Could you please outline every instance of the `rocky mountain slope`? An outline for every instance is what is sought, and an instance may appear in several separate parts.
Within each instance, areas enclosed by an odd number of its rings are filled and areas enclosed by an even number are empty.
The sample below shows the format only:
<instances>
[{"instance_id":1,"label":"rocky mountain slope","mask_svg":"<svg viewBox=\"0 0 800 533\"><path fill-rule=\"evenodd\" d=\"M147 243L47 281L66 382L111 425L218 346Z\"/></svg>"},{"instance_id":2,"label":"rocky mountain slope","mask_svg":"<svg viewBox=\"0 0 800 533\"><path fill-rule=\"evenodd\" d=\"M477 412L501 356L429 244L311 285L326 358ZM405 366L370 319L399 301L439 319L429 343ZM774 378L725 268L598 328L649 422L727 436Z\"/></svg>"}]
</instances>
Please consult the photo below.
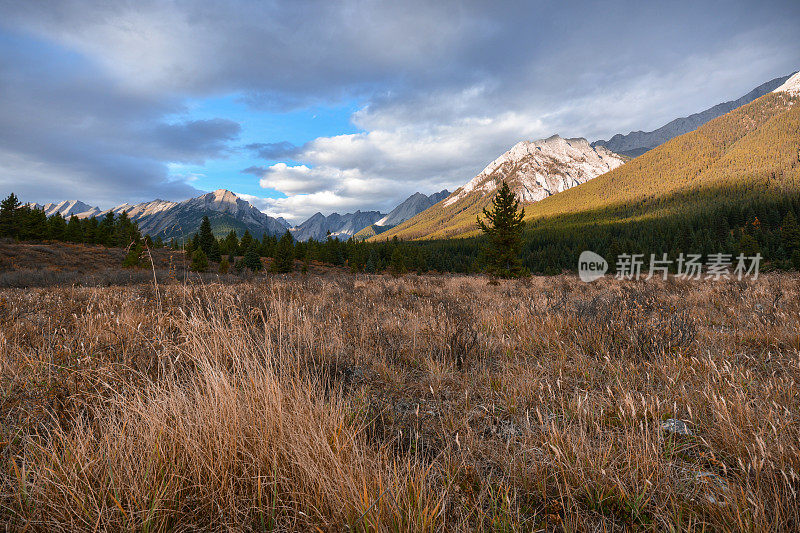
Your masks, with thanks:
<instances>
[{"instance_id":1,"label":"rocky mountain slope","mask_svg":"<svg viewBox=\"0 0 800 533\"><path fill-rule=\"evenodd\" d=\"M705 124L696 131L679 136L586 184L532 205L526 212L527 218L535 218L540 231L545 227L561 231L568 226L572 234L579 234L601 218L605 224L620 223L637 223L707 213L711 205L731 205L737 211L751 209L774 199L785 202L800 189L800 167L797 157L800 135L800 74L796 74L780 88Z\"/></svg>"},{"instance_id":2,"label":"rocky mountain slope","mask_svg":"<svg viewBox=\"0 0 800 533\"><path fill-rule=\"evenodd\" d=\"M416 192L396 207L387 215L373 224L362 229L355 236L357 239L364 240L384 232L411 218L429 208L450 195L449 191L445 189L439 192L428 195L418 192Z\"/></svg>"},{"instance_id":3,"label":"rocky mountain slope","mask_svg":"<svg viewBox=\"0 0 800 533\"><path fill-rule=\"evenodd\" d=\"M450 192L446 189L439 192L428 195L418 192L416 192L396 207L387 215L376 222L375 225L380 226L395 226L407 220L449 196Z\"/></svg>"},{"instance_id":4,"label":"rocky mountain slope","mask_svg":"<svg viewBox=\"0 0 800 533\"><path fill-rule=\"evenodd\" d=\"M319 241L325 241L329 232L332 237L345 240L354 235L364 228L373 224L386 215L376 211L356 212L342 215L335 213L326 216L318 212L301 224L291 229L294 238L299 241L305 241L312 239Z\"/></svg>"},{"instance_id":5,"label":"rocky mountain slope","mask_svg":"<svg viewBox=\"0 0 800 533\"><path fill-rule=\"evenodd\" d=\"M68 200L57 203L48 203L44 205L36 204L30 204L33 208L43 209L45 213L48 217L57 213L68 219L71 215L94 216L102 212L98 207L94 207L77 200Z\"/></svg>"},{"instance_id":6,"label":"rocky mountain slope","mask_svg":"<svg viewBox=\"0 0 800 533\"><path fill-rule=\"evenodd\" d=\"M487 166L484 170L467 183L449 195L446 199L379 236L381 239L396 236L403 239L442 238L457 236L474 231L476 217L490 201L498 184L505 180L523 202L535 202L588 181L623 164L627 159L601 146L593 147L584 138L568 139L555 135L547 139L520 142Z\"/></svg>"},{"instance_id":7,"label":"rocky mountain slope","mask_svg":"<svg viewBox=\"0 0 800 533\"><path fill-rule=\"evenodd\" d=\"M290 227L286 221L268 216L229 190L219 190L180 202L158 200L137 204L123 204L105 211L78 201L68 201L42 206L48 216L57 212L66 217L75 214L78 218L103 217L108 211L118 215L124 212L129 218L137 223L142 234L148 234L154 238L159 236L165 239L178 238L191 235L198 230L204 216L209 216L214 233L221 237L234 229L240 236L247 230L259 239L263 234L280 235Z\"/></svg>"},{"instance_id":8,"label":"rocky mountain slope","mask_svg":"<svg viewBox=\"0 0 800 533\"><path fill-rule=\"evenodd\" d=\"M229 190L220 189L179 203L157 201L131 206L119 206L115 211L125 211L134 220L138 222L141 231L152 236L173 237L192 234L199 229L203 216L209 216L214 233L220 236L234 229L240 236L247 230L259 239L264 234L279 235L285 232L288 226L284 221L268 216Z\"/></svg>"},{"instance_id":9,"label":"rocky mountain slope","mask_svg":"<svg viewBox=\"0 0 800 533\"><path fill-rule=\"evenodd\" d=\"M592 143L592 146L603 146L617 153L632 157L636 157L675 137L695 130L712 119L723 115L772 91L785 82L791 76L783 76L769 81L757 87L745 95L737 99L721 103L703 111L684 117L678 118L659 128L650 132L638 131L631 132L626 135L617 134L608 140L598 140Z\"/></svg>"},{"instance_id":10,"label":"rocky mountain slope","mask_svg":"<svg viewBox=\"0 0 800 533\"><path fill-rule=\"evenodd\" d=\"M797 72L789 78L780 86L772 92L779 93L784 92L789 94L793 96L800 96L800 72Z\"/></svg>"}]
</instances>

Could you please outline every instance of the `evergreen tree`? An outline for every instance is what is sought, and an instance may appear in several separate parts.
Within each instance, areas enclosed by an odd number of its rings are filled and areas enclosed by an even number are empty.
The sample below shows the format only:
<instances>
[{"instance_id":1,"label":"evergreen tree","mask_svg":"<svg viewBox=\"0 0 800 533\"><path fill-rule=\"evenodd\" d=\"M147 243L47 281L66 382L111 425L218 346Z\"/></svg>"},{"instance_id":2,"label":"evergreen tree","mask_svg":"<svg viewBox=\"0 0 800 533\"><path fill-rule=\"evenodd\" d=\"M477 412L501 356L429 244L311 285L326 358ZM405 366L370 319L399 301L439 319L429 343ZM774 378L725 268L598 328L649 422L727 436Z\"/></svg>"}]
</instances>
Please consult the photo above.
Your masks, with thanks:
<instances>
[{"instance_id":1,"label":"evergreen tree","mask_svg":"<svg viewBox=\"0 0 800 533\"><path fill-rule=\"evenodd\" d=\"M107 246L113 246L113 241L115 225L115 215L113 211L106 212L106 214L98 225L97 234L97 243Z\"/></svg>"},{"instance_id":2,"label":"evergreen tree","mask_svg":"<svg viewBox=\"0 0 800 533\"><path fill-rule=\"evenodd\" d=\"M405 248L401 245L396 245L391 253L390 262L390 266L391 270L394 275L401 275L405 273L407 269L405 259Z\"/></svg>"},{"instance_id":3,"label":"evergreen tree","mask_svg":"<svg viewBox=\"0 0 800 533\"><path fill-rule=\"evenodd\" d=\"M478 217L477 221L480 228L489 240L489 247L487 251L487 271L503 278L522 276L524 272L519 256L523 242L522 238L524 210L519 208L519 201L506 182L503 183L492 201L492 210L483 209L483 214L486 219L486 223Z\"/></svg>"},{"instance_id":4,"label":"evergreen tree","mask_svg":"<svg viewBox=\"0 0 800 533\"><path fill-rule=\"evenodd\" d=\"M781 225L781 235L785 249L790 252L800 247L800 227L791 209L784 218Z\"/></svg>"},{"instance_id":5,"label":"evergreen tree","mask_svg":"<svg viewBox=\"0 0 800 533\"><path fill-rule=\"evenodd\" d=\"M237 235L235 231L231 230L225 238L220 244L222 254L227 255L235 255L238 250L239 244L239 240Z\"/></svg>"},{"instance_id":6,"label":"evergreen tree","mask_svg":"<svg viewBox=\"0 0 800 533\"><path fill-rule=\"evenodd\" d=\"M0 204L0 237L14 237L18 236L19 230L19 221L17 215L17 211L21 205L16 195L12 192L9 196L4 199Z\"/></svg>"},{"instance_id":7,"label":"evergreen tree","mask_svg":"<svg viewBox=\"0 0 800 533\"><path fill-rule=\"evenodd\" d=\"M288 229L278 242L278 243L275 249L275 257L271 266L270 271L280 273L286 273L294 271L294 245L293 238Z\"/></svg>"},{"instance_id":8,"label":"evergreen tree","mask_svg":"<svg viewBox=\"0 0 800 533\"><path fill-rule=\"evenodd\" d=\"M67 224L62 215L57 213L47 219L47 238L51 240L61 241L65 240Z\"/></svg>"},{"instance_id":9,"label":"evergreen tree","mask_svg":"<svg viewBox=\"0 0 800 533\"><path fill-rule=\"evenodd\" d=\"M143 251L143 246L140 244L136 244L135 246L131 246L125 258L124 258L122 266L125 268L130 268L139 267L141 258Z\"/></svg>"},{"instance_id":10,"label":"evergreen tree","mask_svg":"<svg viewBox=\"0 0 800 533\"><path fill-rule=\"evenodd\" d=\"M221 258L221 253L219 244L213 234L210 222L208 216L204 216L202 220L199 232L199 246L210 260L215 262L219 262Z\"/></svg>"},{"instance_id":11,"label":"evergreen tree","mask_svg":"<svg viewBox=\"0 0 800 533\"><path fill-rule=\"evenodd\" d=\"M239 247L239 251L240 255L246 254L250 247L253 242L253 238L249 231L245 230L240 242Z\"/></svg>"},{"instance_id":12,"label":"evergreen tree","mask_svg":"<svg viewBox=\"0 0 800 533\"><path fill-rule=\"evenodd\" d=\"M190 268L191 270L197 272L205 272L208 268L208 260L206 255L202 249L199 248L193 252Z\"/></svg>"},{"instance_id":13,"label":"evergreen tree","mask_svg":"<svg viewBox=\"0 0 800 533\"><path fill-rule=\"evenodd\" d=\"M221 261L222 257L220 246L219 242L214 238L210 253L208 255L209 259L217 263Z\"/></svg>"},{"instance_id":14,"label":"evergreen tree","mask_svg":"<svg viewBox=\"0 0 800 533\"><path fill-rule=\"evenodd\" d=\"M263 267L259 253L259 247L258 243L251 240L250 245L244 255L243 261L243 265L254 272L260 271Z\"/></svg>"},{"instance_id":15,"label":"evergreen tree","mask_svg":"<svg viewBox=\"0 0 800 533\"><path fill-rule=\"evenodd\" d=\"M742 236L739 242L738 249L739 253L749 257L755 256L760 250L758 242L752 235L746 233L742 235Z\"/></svg>"},{"instance_id":16,"label":"evergreen tree","mask_svg":"<svg viewBox=\"0 0 800 533\"><path fill-rule=\"evenodd\" d=\"M219 273L224 275L228 273L230 267L230 263L227 258L223 258L220 263L219 266Z\"/></svg>"},{"instance_id":17,"label":"evergreen tree","mask_svg":"<svg viewBox=\"0 0 800 533\"><path fill-rule=\"evenodd\" d=\"M67 229L65 235L67 241L72 242L83 242L83 227L80 220L74 214L69 218L69 222L67 224Z\"/></svg>"}]
</instances>

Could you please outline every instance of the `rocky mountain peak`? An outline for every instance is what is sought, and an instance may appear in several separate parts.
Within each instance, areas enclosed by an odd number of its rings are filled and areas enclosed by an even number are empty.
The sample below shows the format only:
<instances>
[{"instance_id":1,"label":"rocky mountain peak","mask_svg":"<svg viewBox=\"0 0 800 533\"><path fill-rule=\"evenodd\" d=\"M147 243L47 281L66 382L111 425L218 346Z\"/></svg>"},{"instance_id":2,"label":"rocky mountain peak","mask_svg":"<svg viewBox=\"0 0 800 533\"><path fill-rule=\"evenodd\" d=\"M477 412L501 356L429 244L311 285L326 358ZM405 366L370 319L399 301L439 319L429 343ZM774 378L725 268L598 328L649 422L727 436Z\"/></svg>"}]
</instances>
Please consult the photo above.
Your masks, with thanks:
<instances>
[{"instance_id":1,"label":"rocky mountain peak","mask_svg":"<svg viewBox=\"0 0 800 533\"><path fill-rule=\"evenodd\" d=\"M800 96L800 71L795 73L790 77L781 85L772 92L786 92L792 95L796 96Z\"/></svg>"},{"instance_id":2,"label":"rocky mountain peak","mask_svg":"<svg viewBox=\"0 0 800 533\"><path fill-rule=\"evenodd\" d=\"M443 204L448 207L473 194L487 195L493 192L501 181L507 181L523 202L533 202L583 183L624 163L625 159L602 146L592 147L585 138L563 138L558 135L554 135L545 139L530 141L521 141L489 164L475 177L448 197Z\"/></svg>"}]
</instances>

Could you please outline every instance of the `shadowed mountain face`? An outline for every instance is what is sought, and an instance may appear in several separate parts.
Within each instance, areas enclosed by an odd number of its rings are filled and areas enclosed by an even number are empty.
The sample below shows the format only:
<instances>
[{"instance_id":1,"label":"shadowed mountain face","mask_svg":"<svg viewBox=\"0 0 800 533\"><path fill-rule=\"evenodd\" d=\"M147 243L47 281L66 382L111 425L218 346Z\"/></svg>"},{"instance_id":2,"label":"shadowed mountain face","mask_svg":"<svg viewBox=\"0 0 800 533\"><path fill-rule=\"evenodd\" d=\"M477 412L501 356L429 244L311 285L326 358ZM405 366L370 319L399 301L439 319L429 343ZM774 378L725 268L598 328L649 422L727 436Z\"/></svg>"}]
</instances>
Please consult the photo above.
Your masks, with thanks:
<instances>
[{"instance_id":1,"label":"shadowed mountain face","mask_svg":"<svg viewBox=\"0 0 800 533\"><path fill-rule=\"evenodd\" d=\"M396 236L402 239L443 238L458 236L476 230L476 216L490 203L499 183L505 180L523 202L536 202L590 180L623 164L626 158L601 146L593 147L583 138L565 139L555 135L547 139L520 142L487 166L484 170L445 199L394 228L380 235L381 239Z\"/></svg>"},{"instance_id":2,"label":"shadowed mountain face","mask_svg":"<svg viewBox=\"0 0 800 533\"><path fill-rule=\"evenodd\" d=\"M639 131L631 132L627 135L617 134L608 140L598 140L592 143L592 146L604 146L614 152L631 157L636 157L675 137L695 130L707 122L725 114L762 96L774 90L784 83L791 76L787 75L766 82L738 99L718 104L710 108L686 117L678 118L655 130L649 132Z\"/></svg>"},{"instance_id":3,"label":"shadowed mountain face","mask_svg":"<svg viewBox=\"0 0 800 533\"><path fill-rule=\"evenodd\" d=\"M445 190L429 195L430 196L417 192L412 195L396 207L386 216L375 223L378 226L386 226L393 227L416 215L447 197L451 193Z\"/></svg>"},{"instance_id":4,"label":"shadowed mountain face","mask_svg":"<svg viewBox=\"0 0 800 533\"><path fill-rule=\"evenodd\" d=\"M384 216L380 211L358 211L342 215L335 213L326 216L321 213L317 213L301 224L291 229L294 238L299 241L305 241L312 239L319 241L324 241L329 233L333 237L345 240L354 235L364 228L371 225Z\"/></svg>"},{"instance_id":5,"label":"shadowed mountain face","mask_svg":"<svg viewBox=\"0 0 800 533\"><path fill-rule=\"evenodd\" d=\"M445 189L439 192L428 195L417 192L412 195L396 207L388 214L373 224L366 227L359 231L355 236L357 239L364 240L384 232L424 211L450 195L449 191Z\"/></svg>"}]
</instances>

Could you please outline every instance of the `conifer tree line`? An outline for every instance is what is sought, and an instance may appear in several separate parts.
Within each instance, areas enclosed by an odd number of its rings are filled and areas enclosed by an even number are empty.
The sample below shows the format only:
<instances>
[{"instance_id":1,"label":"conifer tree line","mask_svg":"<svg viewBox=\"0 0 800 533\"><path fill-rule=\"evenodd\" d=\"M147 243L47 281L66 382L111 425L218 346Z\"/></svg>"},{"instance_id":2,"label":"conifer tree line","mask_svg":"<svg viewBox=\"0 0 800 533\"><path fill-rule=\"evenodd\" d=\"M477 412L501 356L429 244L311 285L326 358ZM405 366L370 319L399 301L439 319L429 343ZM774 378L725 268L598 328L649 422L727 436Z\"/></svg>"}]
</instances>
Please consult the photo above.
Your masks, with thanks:
<instances>
[{"instance_id":1,"label":"conifer tree line","mask_svg":"<svg viewBox=\"0 0 800 533\"><path fill-rule=\"evenodd\" d=\"M0 237L10 238L22 241L39 241L48 240L77 243L96 244L112 247L127 247L142 240L137 224L129 219L128 215L123 212L118 215L110 212L100 218L90 218L80 219L72 214L68 219L57 213L46 217L44 210L21 204L17 196L12 193L0 202ZM156 242L150 242L150 246L160 246L161 240L157 238Z\"/></svg>"},{"instance_id":2,"label":"conifer tree line","mask_svg":"<svg viewBox=\"0 0 800 533\"><path fill-rule=\"evenodd\" d=\"M645 206L622 206L543 219L527 220L518 242L512 243L518 250L519 262L505 263L511 270L545 274L576 270L578 256L585 250L595 251L606 258L613 269L616 256L623 253L676 257L681 253L713 254L718 253L753 255L760 252L767 268L800 269L800 193L787 193L779 195L756 193L740 194L728 189L694 199L694 207L639 221L604 223L610 217L639 213ZM392 272L396 274L434 272L473 273L488 271L501 275L490 236L430 241L403 241L396 238L379 242L362 242L354 239L342 240L330 236L324 241L296 242L291 234L254 236L246 229L240 236L235 230L220 238L214 237L209 219L204 219L198 232L184 242L173 239L169 246L185 249L197 270L256 271L269 268L273 272L307 271L312 262L368 273ZM44 216L44 211L21 205L13 194L0 203L0 236L26 241L51 240L124 247L137 243L157 247L161 239L142 238L136 225L124 213L80 220L76 217Z\"/></svg>"}]
</instances>

